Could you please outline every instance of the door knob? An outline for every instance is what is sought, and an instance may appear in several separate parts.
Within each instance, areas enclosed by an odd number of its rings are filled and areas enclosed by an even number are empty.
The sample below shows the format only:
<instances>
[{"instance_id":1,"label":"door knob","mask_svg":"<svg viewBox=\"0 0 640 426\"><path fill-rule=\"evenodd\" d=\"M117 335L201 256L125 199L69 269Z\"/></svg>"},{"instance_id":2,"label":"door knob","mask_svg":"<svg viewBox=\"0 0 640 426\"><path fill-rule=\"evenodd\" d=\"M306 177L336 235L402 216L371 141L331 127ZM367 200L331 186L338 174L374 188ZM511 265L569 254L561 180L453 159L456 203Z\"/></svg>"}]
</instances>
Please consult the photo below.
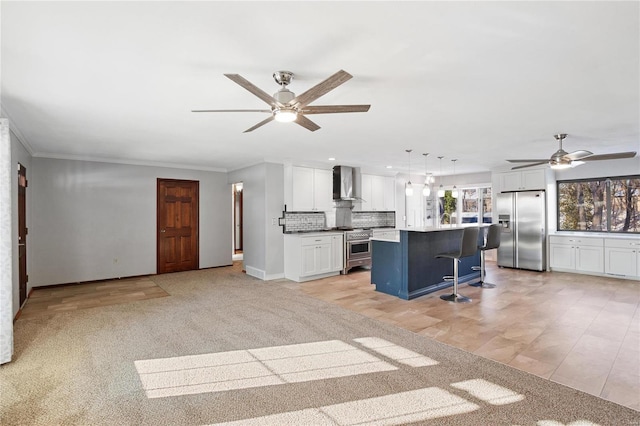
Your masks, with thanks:
<instances>
[{"instance_id":1,"label":"door knob","mask_svg":"<svg viewBox=\"0 0 640 426\"><path fill-rule=\"evenodd\" d=\"M166 230L165 229L161 229L160 231L161 233L165 233Z\"/></svg>"}]
</instances>

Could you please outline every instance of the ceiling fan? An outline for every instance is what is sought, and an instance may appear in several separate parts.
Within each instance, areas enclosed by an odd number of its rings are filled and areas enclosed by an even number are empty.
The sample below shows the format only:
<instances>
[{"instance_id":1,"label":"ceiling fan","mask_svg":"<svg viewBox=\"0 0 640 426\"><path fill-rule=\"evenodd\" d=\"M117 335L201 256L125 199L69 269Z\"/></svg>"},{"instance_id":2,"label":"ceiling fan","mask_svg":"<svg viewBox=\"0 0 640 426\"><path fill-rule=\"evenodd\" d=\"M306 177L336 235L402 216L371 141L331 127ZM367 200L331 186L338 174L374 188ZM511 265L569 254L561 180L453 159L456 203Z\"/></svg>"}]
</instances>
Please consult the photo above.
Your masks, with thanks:
<instances>
[{"instance_id":1,"label":"ceiling fan","mask_svg":"<svg viewBox=\"0 0 640 426\"><path fill-rule=\"evenodd\" d=\"M192 110L192 112L255 112L270 113L269 117L244 131L244 133L252 131L274 120L284 122L295 122L311 131L321 129L318 125L306 117L306 115L317 114L359 112L367 112L371 105L336 105L310 106L309 104L353 77L342 69L325 80L319 83L300 95L297 96L286 88L295 75L289 71L278 71L273 74L274 81L281 86L275 94L271 96L238 74L224 74L224 75L268 104L271 108L267 109L223 110Z\"/></svg>"},{"instance_id":2,"label":"ceiling fan","mask_svg":"<svg viewBox=\"0 0 640 426\"><path fill-rule=\"evenodd\" d=\"M559 143L559 149L548 159L524 159L506 160L512 163L532 163L513 167L512 170L520 169L544 164L548 163L552 169L564 169L576 166L588 161L609 160L615 159L632 158L637 154L634 151L613 153L609 154L594 155L591 151L580 150L569 153L563 150L562 145L563 140L569 135L565 134L557 134L553 136Z\"/></svg>"}]
</instances>

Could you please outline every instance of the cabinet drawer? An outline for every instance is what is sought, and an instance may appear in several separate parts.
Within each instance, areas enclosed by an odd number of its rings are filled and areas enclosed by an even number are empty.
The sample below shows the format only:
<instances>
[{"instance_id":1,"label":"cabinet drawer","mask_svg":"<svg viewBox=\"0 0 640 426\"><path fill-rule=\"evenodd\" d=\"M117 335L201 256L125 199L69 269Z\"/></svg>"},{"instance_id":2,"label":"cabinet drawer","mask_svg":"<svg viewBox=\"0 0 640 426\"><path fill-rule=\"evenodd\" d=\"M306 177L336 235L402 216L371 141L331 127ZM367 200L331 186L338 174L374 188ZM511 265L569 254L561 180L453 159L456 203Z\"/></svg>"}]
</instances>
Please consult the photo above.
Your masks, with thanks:
<instances>
[{"instance_id":1,"label":"cabinet drawer","mask_svg":"<svg viewBox=\"0 0 640 426\"><path fill-rule=\"evenodd\" d=\"M331 244L332 238L331 234L327 236L301 237L301 245L303 246L314 245Z\"/></svg>"},{"instance_id":2,"label":"cabinet drawer","mask_svg":"<svg viewBox=\"0 0 640 426\"><path fill-rule=\"evenodd\" d=\"M627 239L605 239L605 244L604 242L605 247L620 248L635 248L640 249L640 239L635 240Z\"/></svg>"},{"instance_id":3,"label":"cabinet drawer","mask_svg":"<svg viewBox=\"0 0 640 426\"><path fill-rule=\"evenodd\" d=\"M550 235L549 240L550 244L575 245L584 246L603 247L604 242L602 238L583 237L571 236L564 236Z\"/></svg>"}]
</instances>

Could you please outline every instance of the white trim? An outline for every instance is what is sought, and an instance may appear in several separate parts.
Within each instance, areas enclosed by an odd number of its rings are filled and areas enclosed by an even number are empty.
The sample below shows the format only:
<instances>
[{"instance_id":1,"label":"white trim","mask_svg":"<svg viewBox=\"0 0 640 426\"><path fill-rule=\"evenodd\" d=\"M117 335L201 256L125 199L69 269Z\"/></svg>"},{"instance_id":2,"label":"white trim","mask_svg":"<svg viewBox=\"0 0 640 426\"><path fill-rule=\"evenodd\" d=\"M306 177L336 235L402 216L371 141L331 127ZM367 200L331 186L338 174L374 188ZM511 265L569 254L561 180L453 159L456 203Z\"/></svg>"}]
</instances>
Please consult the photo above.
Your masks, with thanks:
<instances>
[{"instance_id":1,"label":"white trim","mask_svg":"<svg viewBox=\"0 0 640 426\"><path fill-rule=\"evenodd\" d=\"M245 265L245 270L247 275L257 278L261 280L264 280L266 275L265 271L261 270L260 269Z\"/></svg>"},{"instance_id":2,"label":"white trim","mask_svg":"<svg viewBox=\"0 0 640 426\"><path fill-rule=\"evenodd\" d=\"M48 153L42 152L37 152L31 155L38 158L45 158L66 160L81 161L122 164L131 165L155 167L160 167L180 169L219 172L226 173L228 169L192 165L158 162L142 160L138 160L118 159L98 157L67 154Z\"/></svg>"}]
</instances>

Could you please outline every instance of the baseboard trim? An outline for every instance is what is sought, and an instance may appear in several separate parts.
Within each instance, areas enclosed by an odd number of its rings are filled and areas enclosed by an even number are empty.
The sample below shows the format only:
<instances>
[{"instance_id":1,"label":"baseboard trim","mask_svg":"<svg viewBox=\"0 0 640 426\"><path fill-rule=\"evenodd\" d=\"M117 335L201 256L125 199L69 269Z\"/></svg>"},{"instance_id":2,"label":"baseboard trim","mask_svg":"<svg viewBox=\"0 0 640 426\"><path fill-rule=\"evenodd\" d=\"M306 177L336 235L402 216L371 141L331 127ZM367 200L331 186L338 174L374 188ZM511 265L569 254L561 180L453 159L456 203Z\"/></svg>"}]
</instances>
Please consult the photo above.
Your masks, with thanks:
<instances>
[{"instance_id":1,"label":"baseboard trim","mask_svg":"<svg viewBox=\"0 0 640 426\"><path fill-rule=\"evenodd\" d=\"M284 273L268 274L263 270L246 265L245 266L245 271L247 275L257 278L264 281L268 281L280 279L285 278Z\"/></svg>"}]
</instances>

